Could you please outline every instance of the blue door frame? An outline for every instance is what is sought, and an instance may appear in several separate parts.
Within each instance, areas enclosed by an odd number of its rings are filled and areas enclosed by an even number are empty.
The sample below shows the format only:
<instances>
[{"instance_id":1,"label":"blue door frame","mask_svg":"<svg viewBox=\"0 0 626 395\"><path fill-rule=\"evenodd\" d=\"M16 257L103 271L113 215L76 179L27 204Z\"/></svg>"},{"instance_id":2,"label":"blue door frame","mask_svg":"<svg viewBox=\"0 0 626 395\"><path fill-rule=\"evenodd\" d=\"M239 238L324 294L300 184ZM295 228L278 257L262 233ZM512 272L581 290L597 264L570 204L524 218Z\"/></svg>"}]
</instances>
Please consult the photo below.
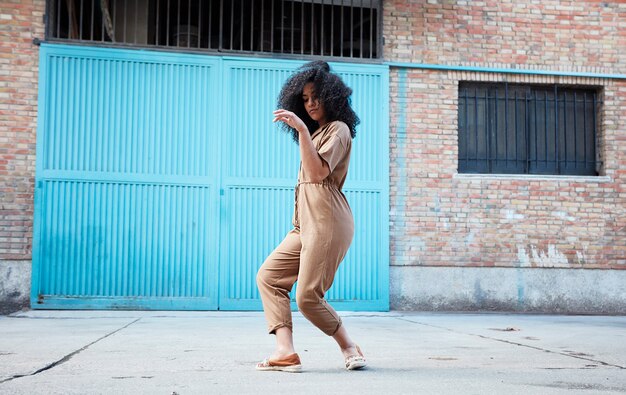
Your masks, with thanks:
<instances>
[{"instance_id":1,"label":"blue door frame","mask_svg":"<svg viewBox=\"0 0 626 395\"><path fill-rule=\"evenodd\" d=\"M293 205L293 190L299 162L297 145L270 122L276 96L285 78L303 62L225 57L43 44L40 53L40 75L31 304L33 308L87 309L261 310L255 282L256 270L290 228ZM388 310L388 206L388 71L387 66L330 64L354 90L353 104L362 121L353 147L353 158L345 190L355 215L356 237L327 297L338 310Z\"/></svg>"}]
</instances>

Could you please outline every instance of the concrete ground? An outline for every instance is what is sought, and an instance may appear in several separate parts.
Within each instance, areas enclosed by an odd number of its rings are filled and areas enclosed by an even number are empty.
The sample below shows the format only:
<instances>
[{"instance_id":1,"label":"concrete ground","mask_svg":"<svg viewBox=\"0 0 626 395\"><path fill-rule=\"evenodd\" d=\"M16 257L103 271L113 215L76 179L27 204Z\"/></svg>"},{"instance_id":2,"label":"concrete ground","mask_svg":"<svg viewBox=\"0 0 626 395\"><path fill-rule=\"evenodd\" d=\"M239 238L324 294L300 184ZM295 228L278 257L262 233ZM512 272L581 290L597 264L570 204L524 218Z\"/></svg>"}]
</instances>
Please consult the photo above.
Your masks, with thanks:
<instances>
[{"instance_id":1,"label":"concrete ground","mask_svg":"<svg viewBox=\"0 0 626 395\"><path fill-rule=\"evenodd\" d=\"M298 313L294 313L295 344L303 362L304 373L256 372L253 365L272 351L273 337L266 334L264 316L258 312L22 311L0 317L0 394L260 394L264 393L333 394L583 394L626 393L626 317L482 314L384 313L342 313L346 327L365 353L370 366L364 371L346 371L339 351L333 341L315 328Z\"/></svg>"}]
</instances>

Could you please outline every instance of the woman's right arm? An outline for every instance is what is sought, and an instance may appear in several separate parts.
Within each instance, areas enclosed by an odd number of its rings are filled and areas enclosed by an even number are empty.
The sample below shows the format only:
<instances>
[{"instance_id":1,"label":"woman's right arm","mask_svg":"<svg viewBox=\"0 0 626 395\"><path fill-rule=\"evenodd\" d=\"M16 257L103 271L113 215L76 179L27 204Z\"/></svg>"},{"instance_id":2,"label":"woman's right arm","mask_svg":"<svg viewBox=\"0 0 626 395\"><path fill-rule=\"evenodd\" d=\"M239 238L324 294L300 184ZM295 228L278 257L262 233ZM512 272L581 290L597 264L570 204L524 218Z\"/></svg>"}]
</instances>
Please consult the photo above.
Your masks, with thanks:
<instances>
[{"instance_id":1,"label":"woman's right arm","mask_svg":"<svg viewBox=\"0 0 626 395\"><path fill-rule=\"evenodd\" d=\"M315 148L308 129L305 123L296 115L292 112L281 109L274 111L274 122L280 121L285 123L298 131L302 164L303 168L310 179L306 180L317 183L322 181L331 173L327 163L321 157Z\"/></svg>"}]
</instances>

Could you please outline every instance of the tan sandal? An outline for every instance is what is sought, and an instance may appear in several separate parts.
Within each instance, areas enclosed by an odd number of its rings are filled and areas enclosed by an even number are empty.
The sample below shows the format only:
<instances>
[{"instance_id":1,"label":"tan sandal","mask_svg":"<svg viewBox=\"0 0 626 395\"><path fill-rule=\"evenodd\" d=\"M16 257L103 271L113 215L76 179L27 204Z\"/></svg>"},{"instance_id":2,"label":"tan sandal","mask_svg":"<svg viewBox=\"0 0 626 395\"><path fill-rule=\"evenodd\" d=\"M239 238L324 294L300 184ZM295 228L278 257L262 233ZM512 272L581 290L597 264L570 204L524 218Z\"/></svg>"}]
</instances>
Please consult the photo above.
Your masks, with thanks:
<instances>
[{"instance_id":1,"label":"tan sandal","mask_svg":"<svg viewBox=\"0 0 626 395\"><path fill-rule=\"evenodd\" d=\"M353 355L345 359L345 365L347 370L356 370L361 369L367 365L363 354L360 349L358 345L355 345L358 353L358 355Z\"/></svg>"},{"instance_id":2,"label":"tan sandal","mask_svg":"<svg viewBox=\"0 0 626 395\"><path fill-rule=\"evenodd\" d=\"M275 359L265 358L264 360L256 365L256 370L263 371L281 371L294 373L298 373L302 371L301 361L297 353L295 353L279 360Z\"/></svg>"}]
</instances>

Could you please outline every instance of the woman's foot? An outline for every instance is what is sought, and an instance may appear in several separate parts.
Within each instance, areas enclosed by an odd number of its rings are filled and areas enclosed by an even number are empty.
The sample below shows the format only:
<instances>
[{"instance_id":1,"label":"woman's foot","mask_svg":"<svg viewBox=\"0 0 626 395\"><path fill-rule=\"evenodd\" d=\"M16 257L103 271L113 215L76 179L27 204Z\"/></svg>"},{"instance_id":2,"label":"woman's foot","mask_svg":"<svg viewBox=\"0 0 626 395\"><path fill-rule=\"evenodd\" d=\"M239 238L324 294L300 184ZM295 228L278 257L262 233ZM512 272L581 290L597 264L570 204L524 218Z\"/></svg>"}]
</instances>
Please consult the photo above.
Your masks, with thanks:
<instances>
[{"instance_id":1,"label":"woman's foot","mask_svg":"<svg viewBox=\"0 0 626 395\"><path fill-rule=\"evenodd\" d=\"M269 357L256 365L256 370L275 370L291 372L301 372L301 365L299 357L294 348L291 328L283 326L275 330L275 333L277 342L275 350Z\"/></svg>"},{"instance_id":2,"label":"woman's foot","mask_svg":"<svg viewBox=\"0 0 626 395\"><path fill-rule=\"evenodd\" d=\"M298 354L294 353L283 358L277 359L270 357L265 359L261 362L256 365L256 370L265 371L281 371L294 373L298 373L302 371L301 361L300 360Z\"/></svg>"},{"instance_id":3,"label":"woman's foot","mask_svg":"<svg viewBox=\"0 0 626 395\"><path fill-rule=\"evenodd\" d=\"M358 345L354 344L354 345L341 350L344 356L345 364L347 370L354 370L361 369L366 366L366 361L363 354L360 349Z\"/></svg>"}]
</instances>

